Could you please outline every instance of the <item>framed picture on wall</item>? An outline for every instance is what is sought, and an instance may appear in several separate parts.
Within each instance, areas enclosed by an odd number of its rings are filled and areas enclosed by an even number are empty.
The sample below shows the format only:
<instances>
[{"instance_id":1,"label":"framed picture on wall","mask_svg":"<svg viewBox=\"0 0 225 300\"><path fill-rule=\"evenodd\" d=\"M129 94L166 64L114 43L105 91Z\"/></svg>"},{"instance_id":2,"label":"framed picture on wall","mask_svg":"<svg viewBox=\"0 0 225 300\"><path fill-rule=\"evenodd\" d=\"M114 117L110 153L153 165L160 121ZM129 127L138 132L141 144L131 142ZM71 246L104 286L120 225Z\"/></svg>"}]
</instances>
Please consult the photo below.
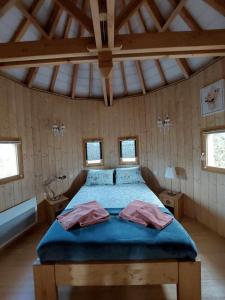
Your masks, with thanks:
<instances>
[{"instance_id":1,"label":"framed picture on wall","mask_svg":"<svg viewBox=\"0 0 225 300\"><path fill-rule=\"evenodd\" d=\"M225 80L221 79L203 88L202 87L200 91L201 111L201 116L205 116L219 112L224 111L224 100Z\"/></svg>"}]
</instances>

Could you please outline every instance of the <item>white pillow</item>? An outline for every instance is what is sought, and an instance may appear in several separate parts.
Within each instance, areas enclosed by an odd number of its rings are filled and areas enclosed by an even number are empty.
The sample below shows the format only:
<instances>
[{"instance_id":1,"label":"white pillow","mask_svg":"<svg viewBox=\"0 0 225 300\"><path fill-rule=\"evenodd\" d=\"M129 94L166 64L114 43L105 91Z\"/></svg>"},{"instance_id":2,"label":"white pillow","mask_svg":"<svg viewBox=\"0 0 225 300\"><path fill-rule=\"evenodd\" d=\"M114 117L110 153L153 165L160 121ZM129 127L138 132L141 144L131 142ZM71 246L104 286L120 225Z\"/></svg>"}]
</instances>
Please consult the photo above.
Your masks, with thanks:
<instances>
[{"instance_id":1,"label":"white pillow","mask_svg":"<svg viewBox=\"0 0 225 300\"><path fill-rule=\"evenodd\" d=\"M128 184L141 183L145 183L145 182L141 174L140 168L138 165L137 167L119 168L116 169L116 184Z\"/></svg>"},{"instance_id":2,"label":"white pillow","mask_svg":"<svg viewBox=\"0 0 225 300\"><path fill-rule=\"evenodd\" d=\"M104 169L102 170L89 170L88 173L87 177L86 182L85 184L89 186L94 185L113 185L113 179L114 169L110 169L108 170Z\"/></svg>"}]
</instances>

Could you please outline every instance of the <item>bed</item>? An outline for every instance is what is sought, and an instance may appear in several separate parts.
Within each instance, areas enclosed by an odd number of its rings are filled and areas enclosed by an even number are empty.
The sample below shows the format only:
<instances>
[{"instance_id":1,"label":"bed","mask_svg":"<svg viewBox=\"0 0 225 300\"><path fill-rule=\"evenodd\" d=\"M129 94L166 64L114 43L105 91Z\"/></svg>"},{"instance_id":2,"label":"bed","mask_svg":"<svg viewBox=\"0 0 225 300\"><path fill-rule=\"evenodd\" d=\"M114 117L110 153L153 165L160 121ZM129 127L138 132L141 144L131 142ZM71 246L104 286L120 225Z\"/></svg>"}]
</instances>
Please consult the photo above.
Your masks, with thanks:
<instances>
[{"instance_id":1,"label":"bed","mask_svg":"<svg viewBox=\"0 0 225 300\"><path fill-rule=\"evenodd\" d=\"M197 259L197 251L193 241L179 222L175 220L168 226L161 231L119 219L118 214L120 210L133 200L138 199L155 204L164 212L170 214L157 197L144 183L134 184L83 186L65 209L70 210L74 205L96 200L110 212L110 221L83 228L75 228L69 231L65 231L56 220L37 246L38 259L33 266L35 283L36 299L57 299L57 285L93 286L106 285L142 285L172 283L177 285L178 299L201 299L200 284L200 263Z\"/></svg>"}]
</instances>

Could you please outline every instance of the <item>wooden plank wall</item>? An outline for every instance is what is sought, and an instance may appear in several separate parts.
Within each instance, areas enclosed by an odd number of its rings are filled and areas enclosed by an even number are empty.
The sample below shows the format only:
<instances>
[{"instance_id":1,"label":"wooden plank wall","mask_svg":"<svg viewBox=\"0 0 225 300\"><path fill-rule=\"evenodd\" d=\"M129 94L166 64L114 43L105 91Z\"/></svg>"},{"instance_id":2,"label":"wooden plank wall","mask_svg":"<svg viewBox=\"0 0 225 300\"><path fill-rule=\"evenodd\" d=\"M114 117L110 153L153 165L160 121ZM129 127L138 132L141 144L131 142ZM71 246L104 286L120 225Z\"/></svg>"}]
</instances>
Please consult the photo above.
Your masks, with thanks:
<instances>
[{"instance_id":1,"label":"wooden plank wall","mask_svg":"<svg viewBox=\"0 0 225 300\"><path fill-rule=\"evenodd\" d=\"M173 182L173 189L186 193L184 208L187 215L196 218L201 222L225 236L225 175L212 173L200 170L200 128L225 124L225 114L221 113L205 118L200 118L199 91L201 87L221 78L225 78L225 60L221 60L187 81L182 82L142 97L131 98L124 100L115 100L112 107L105 107L101 101L71 101L62 97L27 89L5 78L0 78L0 136L22 136L24 149L25 179L12 183L0 186L0 211L16 204L36 194L40 202L44 196L44 189L43 182L50 176L66 174L68 179L62 183L58 182L52 185L53 189L58 193L66 191L83 168L82 147L82 138L102 137L104 142L105 167L113 167L118 165L118 151L117 138L121 136L138 135L140 142L140 159L141 165L149 168L154 173L162 187L170 187L170 182L164 179L165 168L170 162L179 168L180 178ZM170 131L162 132L156 127L157 116L166 117L167 113L172 120L174 126ZM56 122L64 122L66 126L65 137L54 137L51 131L51 125Z\"/></svg>"}]
</instances>

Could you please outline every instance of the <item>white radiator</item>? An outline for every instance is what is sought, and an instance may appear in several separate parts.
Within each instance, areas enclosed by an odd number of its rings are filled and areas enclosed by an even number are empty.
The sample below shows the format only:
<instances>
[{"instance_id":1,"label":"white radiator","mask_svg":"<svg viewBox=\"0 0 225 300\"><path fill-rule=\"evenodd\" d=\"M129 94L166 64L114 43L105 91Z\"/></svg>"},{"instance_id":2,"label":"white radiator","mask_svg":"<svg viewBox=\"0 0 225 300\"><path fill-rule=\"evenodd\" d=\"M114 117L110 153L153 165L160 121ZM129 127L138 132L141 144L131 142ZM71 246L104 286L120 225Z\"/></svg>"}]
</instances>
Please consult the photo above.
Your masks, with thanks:
<instances>
[{"instance_id":1,"label":"white radiator","mask_svg":"<svg viewBox=\"0 0 225 300\"><path fill-rule=\"evenodd\" d=\"M36 198L32 198L32 199L26 201L20 204L5 211L0 213L0 248L1 248L18 236L35 224L37 221L37 203Z\"/></svg>"}]
</instances>

